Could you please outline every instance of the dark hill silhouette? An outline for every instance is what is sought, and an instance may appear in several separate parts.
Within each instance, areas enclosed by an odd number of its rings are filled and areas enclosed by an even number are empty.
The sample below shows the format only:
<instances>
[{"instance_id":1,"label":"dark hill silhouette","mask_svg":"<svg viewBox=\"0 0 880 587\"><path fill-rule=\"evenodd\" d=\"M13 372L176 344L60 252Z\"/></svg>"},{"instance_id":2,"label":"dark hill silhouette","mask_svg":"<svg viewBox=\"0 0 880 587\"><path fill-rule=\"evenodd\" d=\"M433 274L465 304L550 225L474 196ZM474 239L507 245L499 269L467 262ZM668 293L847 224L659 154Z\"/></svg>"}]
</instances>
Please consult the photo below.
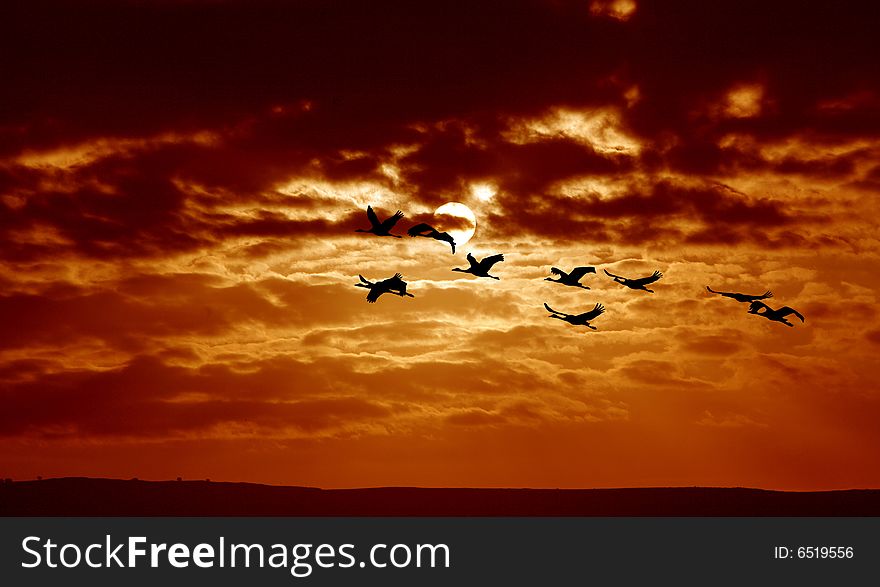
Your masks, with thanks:
<instances>
[{"instance_id":1,"label":"dark hill silhouette","mask_svg":"<svg viewBox=\"0 0 880 587\"><path fill-rule=\"evenodd\" d=\"M641 488L570 490L552 489L385 488L332 490L239 483L223 483L203 481L151 481L78 478L60 478L38 481L22 481L0 484L0 516L402 516L880 516L880 490L858 490L807 492L787 492L740 488Z\"/></svg>"}]
</instances>

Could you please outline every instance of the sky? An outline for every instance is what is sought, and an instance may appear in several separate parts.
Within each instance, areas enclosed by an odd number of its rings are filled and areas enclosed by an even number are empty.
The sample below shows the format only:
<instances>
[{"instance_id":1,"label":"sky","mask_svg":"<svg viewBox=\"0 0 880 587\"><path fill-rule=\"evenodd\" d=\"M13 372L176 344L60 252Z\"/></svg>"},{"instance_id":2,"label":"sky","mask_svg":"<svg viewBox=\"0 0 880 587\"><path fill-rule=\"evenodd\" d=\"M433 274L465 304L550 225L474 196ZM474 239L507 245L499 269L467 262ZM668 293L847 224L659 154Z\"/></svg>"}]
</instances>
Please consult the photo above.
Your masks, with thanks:
<instances>
[{"instance_id":1,"label":"sky","mask_svg":"<svg viewBox=\"0 0 880 587\"><path fill-rule=\"evenodd\" d=\"M315 486L558 487L741 486L801 490L880 486L880 387L877 383L880 177L880 56L873 3L532 0L475 1L35 1L9 3L0 30L0 313L0 477L25 478L75 475L151 479L189 478ZM433 211L446 202L461 202L476 215L476 234L453 255L445 243L404 236L409 225L441 221ZM747 313L747 305L708 294L706 288L757 294L772 289L771 307L792 306L807 318L790 328ZM369 305L356 277L382 279L401 272L413 299L387 295ZM594 332L548 318L543 303L570 314L605 305ZM597 266L583 290L545 282L551 266L567 268ZM505 254L490 280L450 271L467 265L465 255ZM353 232L368 227L367 204L383 218L401 209L396 239ZM663 271L653 294L625 289L601 270L637 278Z\"/></svg>"}]
</instances>

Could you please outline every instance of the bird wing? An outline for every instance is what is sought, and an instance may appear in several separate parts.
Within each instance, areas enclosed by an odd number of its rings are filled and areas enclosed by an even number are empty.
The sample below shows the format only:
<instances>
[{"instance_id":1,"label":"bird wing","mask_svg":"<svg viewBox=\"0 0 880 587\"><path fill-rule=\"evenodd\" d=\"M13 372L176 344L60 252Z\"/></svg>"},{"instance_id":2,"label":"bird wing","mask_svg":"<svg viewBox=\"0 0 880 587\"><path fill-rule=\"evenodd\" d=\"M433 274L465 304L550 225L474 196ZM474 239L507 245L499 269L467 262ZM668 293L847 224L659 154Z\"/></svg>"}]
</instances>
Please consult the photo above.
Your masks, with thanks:
<instances>
[{"instance_id":1,"label":"bird wing","mask_svg":"<svg viewBox=\"0 0 880 587\"><path fill-rule=\"evenodd\" d=\"M773 297L773 293L768 290L763 294L759 295L739 294L721 294L730 297L731 297L741 302L751 302L766 299Z\"/></svg>"},{"instance_id":2,"label":"bird wing","mask_svg":"<svg viewBox=\"0 0 880 587\"><path fill-rule=\"evenodd\" d=\"M373 227L377 227L382 226L375 212L369 204L367 210L367 215L369 220L373 226Z\"/></svg>"},{"instance_id":3,"label":"bird wing","mask_svg":"<svg viewBox=\"0 0 880 587\"><path fill-rule=\"evenodd\" d=\"M445 232L439 233L441 232L434 231L433 238L439 241L443 241L449 243L451 246L453 255L455 252L455 248L456 244L453 237L449 233Z\"/></svg>"},{"instance_id":4,"label":"bird wing","mask_svg":"<svg viewBox=\"0 0 880 587\"><path fill-rule=\"evenodd\" d=\"M485 258L480 261L480 266L487 271L494 265L499 262L505 261L503 254L497 254Z\"/></svg>"},{"instance_id":5,"label":"bird wing","mask_svg":"<svg viewBox=\"0 0 880 587\"><path fill-rule=\"evenodd\" d=\"M387 231L390 231L398 221L404 217L404 214L399 210L394 214L381 223L381 227Z\"/></svg>"},{"instance_id":6,"label":"bird wing","mask_svg":"<svg viewBox=\"0 0 880 587\"><path fill-rule=\"evenodd\" d=\"M568 274L556 267L551 267L550 271L552 272L550 273L557 275L561 277L566 277Z\"/></svg>"},{"instance_id":7,"label":"bird wing","mask_svg":"<svg viewBox=\"0 0 880 587\"><path fill-rule=\"evenodd\" d=\"M604 272L609 276L613 278L622 279L628 279L621 276L610 273L607 269L603 269Z\"/></svg>"},{"instance_id":8,"label":"bird wing","mask_svg":"<svg viewBox=\"0 0 880 587\"><path fill-rule=\"evenodd\" d=\"M471 253L467 253L466 258L470 264L471 269L479 267L479 264L476 259Z\"/></svg>"},{"instance_id":9,"label":"bird wing","mask_svg":"<svg viewBox=\"0 0 880 587\"><path fill-rule=\"evenodd\" d=\"M372 285L372 282L369 281L359 274L358 276L363 283L368 285Z\"/></svg>"},{"instance_id":10,"label":"bird wing","mask_svg":"<svg viewBox=\"0 0 880 587\"><path fill-rule=\"evenodd\" d=\"M424 236L420 233L433 230L431 226L425 223L420 223L410 228L407 232L408 235L412 237L419 236Z\"/></svg>"},{"instance_id":11,"label":"bird wing","mask_svg":"<svg viewBox=\"0 0 880 587\"><path fill-rule=\"evenodd\" d=\"M571 271L569 275L572 279L576 280L580 280L585 274L590 273L596 273L595 267L589 266L584 267L576 267Z\"/></svg>"},{"instance_id":12,"label":"bird wing","mask_svg":"<svg viewBox=\"0 0 880 587\"><path fill-rule=\"evenodd\" d=\"M545 301L544 306L549 312L560 315L567 316L567 314L554 310L553 310Z\"/></svg>"},{"instance_id":13,"label":"bird wing","mask_svg":"<svg viewBox=\"0 0 880 587\"><path fill-rule=\"evenodd\" d=\"M794 309L785 305L784 307L778 310L778 316L782 317L793 314L799 318L802 322L806 322L804 316Z\"/></svg>"},{"instance_id":14,"label":"bird wing","mask_svg":"<svg viewBox=\"0 0 880 587\"><path fill-rule=\"evenodd\" d=\"M405 282L403 282L401 273L395 273L395 275L383 280L376 283L375 286L386 291L396 289L401 286L405 286Z\"/></svg>"},{"instance_id":15,"label":"bird wing","mask_svg":"<svg viewBox=\"0 0 880 587\"><path fill-rule=\"evenodd\" d=\"M382 294L387 292L387 289L383 287L374 287L369 290L366 300L370 303L375 303Z\"/></svg>"},{"instance_id":16,"label":"bird wing","mask_svg":"<svg viewBox=\"0 0 880 587\"><path fill-rule=\"evenodd\" d=\"M576 317L585 321L589 321L595 318L604 313L605 309L603 305L597 303L591 311L579 315Z\"/></svg>"},{"instance_id":17,"label":"bird wing","mask_svg":"<svg viewBox=\"0 0 880 587\"><path fill-rule=\"evenodd\" d=\"M651 276L638 279L629 280L635 285L647 285L655 282L662 278L663 274L659 271L655 271Z\"/></svg>"},{"instance_id":18,"label":"bird wing","mask_svg":"<svg viewBox=\"0 0 880 587\"><path fill-rule=\"evenodd\" d=\"M407 286L407 283L402 279L402 275L400 273L396 273L393 278L389 278L386 282L387 288L389 292L397 292L405 295Z\"/></svg>"},{"instance_id":19,"label":"bird wing","mask_svg":"<svg viewBox=\"0 0 880 587\"><path fill-rule=\"evenodd\" d=\"M749 312L753 313L757 311L758 309L763 308L768 309L766 310L771 311L771 309L768 305L761 301L756 300L751 302L749 308Z\"/></svg>"}]
</instances>

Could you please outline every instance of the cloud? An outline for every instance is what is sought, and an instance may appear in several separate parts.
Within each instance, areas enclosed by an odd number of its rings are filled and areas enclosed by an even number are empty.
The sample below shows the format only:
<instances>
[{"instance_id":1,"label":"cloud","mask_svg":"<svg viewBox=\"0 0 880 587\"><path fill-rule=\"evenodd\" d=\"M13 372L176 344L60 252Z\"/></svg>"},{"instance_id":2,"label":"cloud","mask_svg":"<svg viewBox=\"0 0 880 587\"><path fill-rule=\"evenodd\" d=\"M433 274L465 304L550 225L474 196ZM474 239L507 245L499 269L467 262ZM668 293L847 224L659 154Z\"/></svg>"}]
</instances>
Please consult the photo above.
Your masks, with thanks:
<instances>
[{"instance_id":1,"label":"cloud","mask_svg":"<svg viewBox=\"0 0 880 587\"><path fill-rule=\"evenodd\" d=\"M602 16L624 21L628 20L636 10L637 6L635 0L593 0L590 4L590 13L596 16Z\"/></svg>"},{"instance_id":2,"label":"cloud","mask_svg":"<svg viewBox=\"0 0 880 587\"><path fill-rule=\"evenodd\" d=\"M706 426L713 426L729 428L748 427L756 427L761 425L745 415L741 414L727 414L719 416L707 410L702 418L698 422L699 425Z\"/></svg>"}]
</instances>

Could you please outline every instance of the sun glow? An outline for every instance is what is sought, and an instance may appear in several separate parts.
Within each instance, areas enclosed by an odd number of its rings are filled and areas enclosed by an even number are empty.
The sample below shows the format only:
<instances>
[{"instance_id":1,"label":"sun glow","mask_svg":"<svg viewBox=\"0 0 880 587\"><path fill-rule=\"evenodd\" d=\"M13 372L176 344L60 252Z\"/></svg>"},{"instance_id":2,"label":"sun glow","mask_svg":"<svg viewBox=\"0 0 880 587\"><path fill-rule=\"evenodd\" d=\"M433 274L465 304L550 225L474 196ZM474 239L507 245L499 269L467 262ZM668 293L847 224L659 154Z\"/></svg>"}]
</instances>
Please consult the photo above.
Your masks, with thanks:
<instances>
[{"instance_id":1,"label":"sun glow","mask_svg":"<svg viewBox=\"0 0 880 587\"><path fill-rule=\"evenodd\" d=\"M497 188L493 185L486 183L477 183L471 185L471 194L481 202L487 202L493 199L497 192Z\"/></svg>"},{"instance_id":2,"label":"sun glow","mask_svg":"<svg viewBox=\"0 0 880 587\"><path fill-rule=\"evenodd\" d=\"M615 108L603 108L591 110L576 110L564 108L554 108L542 117L512 120L509 129L504 135L507 140L516 144L525 144L550 139L556 137L562 137L588 145L601 153L637 154L641 149L641 145L634 137L628 136L622 126L620 113Z\"/></svg>"},{"instance_id":3,"label":"sun glow","mask_svg":"<svg viewBox=\"0 0 880 587\"><path fill-rule=\"evenodd\" d=\"M748 84L735 87L726 96L726 101L723 108L724 115L733 118L748 118L760 115L762 108L762 102L764 95L764 90L762 86L757 84Z\"/></svg>"},{"instance_id":4,"label":"sun glow","mask_svg":"<svg viewBox=\"0 0 880 587\"><path fill-rule=\"evenodd\" d=\"M476 227L476 218L473 212L464 204L457 202L450 202L440 206L435 210L434 215L438 219L437 226L438 230L447 232L452 236L455 241L457 246L461 246L469 241L475 233ZM447 228L443 225L450 226L454 226L454 228Z\"/></svg>"},{"instance_id":5,"label":"sun glow","mask_svg":"<svg viewBox=\"0 0 880 587\"><path fill-rule=\"evenodd\" d=\"M636 10L638 4L633 0L593 0L590 5L590 12L595 16L603 16L622 21L628 20Z\"/></svg>"}]
</instances>

